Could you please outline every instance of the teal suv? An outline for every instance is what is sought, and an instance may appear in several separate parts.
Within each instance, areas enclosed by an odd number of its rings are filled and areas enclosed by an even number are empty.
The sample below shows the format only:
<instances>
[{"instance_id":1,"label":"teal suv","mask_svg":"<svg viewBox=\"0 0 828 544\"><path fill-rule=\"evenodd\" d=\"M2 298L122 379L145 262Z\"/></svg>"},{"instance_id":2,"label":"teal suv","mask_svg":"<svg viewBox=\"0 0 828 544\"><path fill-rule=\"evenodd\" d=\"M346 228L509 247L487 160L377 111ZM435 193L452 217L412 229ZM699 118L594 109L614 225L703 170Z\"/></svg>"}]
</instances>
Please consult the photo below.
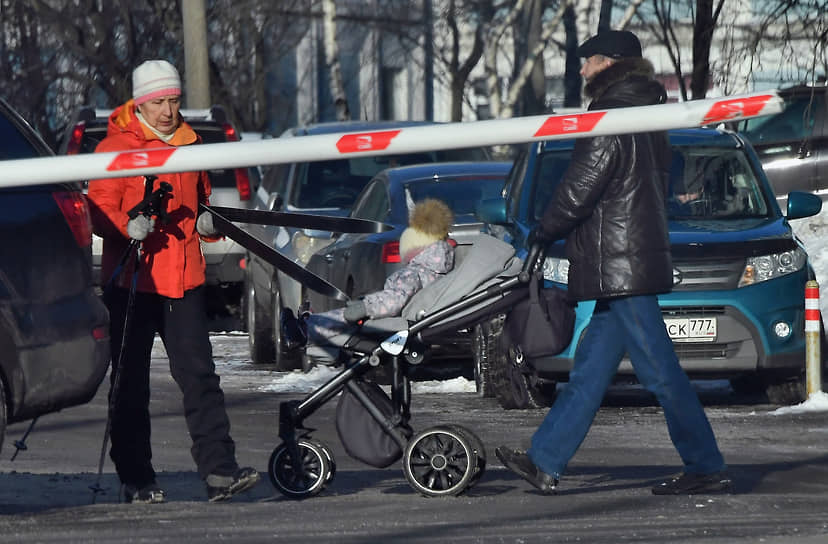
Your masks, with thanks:
<instances>
[{"instance_id":1,"label":"teal suv","mask_svg":"<svg viewBox=\"0 0 828 544\"><path fill-rule=\"evenodd\" d=\"M707 128L670 131L673 156L667 201L674 268L674 290L659 297L662 315L683 367L691 378L707 379L727 378L737 392L765 392L771 402L784 403L802 400L805 359L804 313L804 284L815 277L804 248L792 231L789 220L819 214L822 200L813 194L793 191L788 196L786 213L781 212L755 151L739 134ZM515 361L500 333L501 316L475 330L475 376L480 394L496 396L506 409L541 405L549 401L557 381L566 381L577 347L595 304L591 301L578 303L575 336L570 345L558 356L532 361ZM503 198L482 202L477 212L493 234L515 245L525 255L527 235L538 222L555 187L569 163L573 141L555 141L526 144L516 160L505 185ZM562 240L549 245L544 266L545 281L566 288L568 269ZM625 359L618 370L619 378L635 378L629 361Z\"/></svg>"}]
</instances>

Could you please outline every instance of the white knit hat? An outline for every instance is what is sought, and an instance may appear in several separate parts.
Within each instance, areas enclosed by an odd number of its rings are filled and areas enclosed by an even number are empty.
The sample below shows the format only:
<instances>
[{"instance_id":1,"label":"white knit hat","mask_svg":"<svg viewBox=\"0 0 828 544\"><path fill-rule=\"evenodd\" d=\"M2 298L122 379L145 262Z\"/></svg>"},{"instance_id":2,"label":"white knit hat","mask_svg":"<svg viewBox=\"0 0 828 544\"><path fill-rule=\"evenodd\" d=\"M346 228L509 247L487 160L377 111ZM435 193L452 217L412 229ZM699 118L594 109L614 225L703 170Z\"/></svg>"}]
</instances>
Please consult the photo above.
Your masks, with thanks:
<instances>
[{"instance_id":1,"label":"white knit hat","mask_svg":"<svg viewBox=\"0 0 828 544\"><path fill-rule=\"evenodd\" d=\"M453 223L453 214L450 208L442 201L430 197L417 203L411 211L409 217L409 225L403 232L400 239L400 254L404 262L408 262L414 255L425 247L439 240L445 240L448 236L450 227Z\"/></svg>"},{"instance_id":2,"label":"white knit hat","mask_svg":"<svg viewBox=\"0 0 828 544\"><path fill-rule=\"evenodd\" d=\"M174 66L165 60L150 60L144 62L134 69L132 77L134 104L139 105L149 100L162 96L181 95L181 80L178 72Z\"/></svg>"}]
</instances>

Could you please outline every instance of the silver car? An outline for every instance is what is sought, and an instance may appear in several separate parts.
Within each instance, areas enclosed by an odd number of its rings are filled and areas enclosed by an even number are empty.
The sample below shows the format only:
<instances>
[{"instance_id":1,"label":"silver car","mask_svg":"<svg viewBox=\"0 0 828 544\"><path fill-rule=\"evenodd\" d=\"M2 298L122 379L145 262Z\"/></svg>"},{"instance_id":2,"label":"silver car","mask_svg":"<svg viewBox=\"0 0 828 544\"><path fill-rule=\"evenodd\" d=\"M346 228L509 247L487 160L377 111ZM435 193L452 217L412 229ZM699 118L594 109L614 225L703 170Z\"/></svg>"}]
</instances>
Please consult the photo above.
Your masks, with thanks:
<instances>
[{"instance_id":1,"label":"silver car","mask_svg":"<svg viewBox=\"0 0 828 544\"><path fill-rule=\"evenodd\" d=\"M454 161L484 161L491 157L488 148L442 150L393 156L367 157L274 165L267 170L253 200L253 207L259 210L293 212L343 217L347 215L357 196L373 176L387 167L429 162ZM298 355L283 352L280 322L283 309L301 313L305 302L302 285L254 254L248 254L245 284L244 307L252 362L259 364L274 364L277 370L297 369L301 362ZM306 266L313 253L330 243L332 232L247 224L248 232L302 266ZM429 122L403 121L370 122L351 121L317 124L289 129L280 137L289 138L307 135L372 131L427 124Z\"/></svg>"}]
</instances>

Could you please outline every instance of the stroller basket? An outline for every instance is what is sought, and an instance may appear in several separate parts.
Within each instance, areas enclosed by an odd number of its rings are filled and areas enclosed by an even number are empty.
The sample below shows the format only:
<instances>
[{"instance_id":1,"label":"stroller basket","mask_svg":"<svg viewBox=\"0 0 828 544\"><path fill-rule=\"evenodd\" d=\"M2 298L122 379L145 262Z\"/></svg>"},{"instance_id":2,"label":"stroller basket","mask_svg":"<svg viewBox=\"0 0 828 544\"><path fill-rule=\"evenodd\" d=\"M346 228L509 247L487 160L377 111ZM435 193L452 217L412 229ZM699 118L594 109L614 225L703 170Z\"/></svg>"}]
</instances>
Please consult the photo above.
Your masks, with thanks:
<instances>
[{"instance_id":1,"label":"stroller basket","mask_svg":"<svg viewBox=\"0 0 828 544\"><path fill-rule=\"evenodd\" d=\"M414 489L426 496L458 495L477 482L485 469L486 455L482 442L470 429L453 424L436 426L414 433L408 424L410 417L410 386L406 366L420 362L412 356L418 345L436 343L448 333L472 326L507 310L528 295L528 272L537 266L538 251L531 252L525 263L515 257L513 246L481 233L451 272L415 294L403 310L401 317L369 320L353 335L342 335L338 344L348 360L341 372L301 400L284 402L280 406L279 435L283 442L273 451L268 467L271 480L275 487L287 497L300 499L319 494L334 476L335 465L331 449L309 436L312 430L303 426L303 420L346 388L351 405L356 400L400 449L405 476ZM362 376L371 368L380 364L389 364L391 372L391 397L388 404L374 394L366 394Z\"/></svg>"}]
</instances>

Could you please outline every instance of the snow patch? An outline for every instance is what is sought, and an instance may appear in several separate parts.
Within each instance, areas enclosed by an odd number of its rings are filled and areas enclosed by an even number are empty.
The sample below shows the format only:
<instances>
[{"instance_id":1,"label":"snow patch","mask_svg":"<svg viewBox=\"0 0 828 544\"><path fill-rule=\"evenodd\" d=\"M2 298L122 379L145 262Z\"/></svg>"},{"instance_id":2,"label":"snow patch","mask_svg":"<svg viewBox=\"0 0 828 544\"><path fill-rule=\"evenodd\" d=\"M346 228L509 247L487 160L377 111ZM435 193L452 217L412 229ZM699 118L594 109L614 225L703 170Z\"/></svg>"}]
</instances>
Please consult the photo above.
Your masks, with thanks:
<instances>
[{"instance_id":1,"label":"snow patch","mask_svg":"<svg viewBox=\"0 0 828 544\"><path fill-rule=\"evenodd\" d=\"M803 402L794 406L781 407L771 412L772 415L781 415L807 413L828 411L828 393L820 391L813 393Z\"/></svg>"}]
</instances>

